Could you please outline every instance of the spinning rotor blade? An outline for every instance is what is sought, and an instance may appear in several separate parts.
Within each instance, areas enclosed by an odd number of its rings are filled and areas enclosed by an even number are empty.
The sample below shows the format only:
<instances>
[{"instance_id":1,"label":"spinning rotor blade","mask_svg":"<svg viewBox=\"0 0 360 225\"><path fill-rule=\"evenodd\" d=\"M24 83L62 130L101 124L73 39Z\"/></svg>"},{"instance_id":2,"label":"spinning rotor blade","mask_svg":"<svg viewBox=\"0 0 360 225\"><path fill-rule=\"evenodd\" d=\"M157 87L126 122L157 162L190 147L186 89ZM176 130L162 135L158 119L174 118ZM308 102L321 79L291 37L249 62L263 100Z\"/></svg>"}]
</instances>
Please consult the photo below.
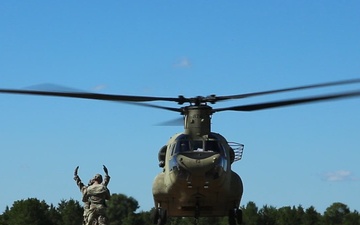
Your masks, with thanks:
<instances>
[{"instance_id":1,"label":"spinning rotor blade","mask_svg":"<svg viewBox=\"0 0 360 225\"><path fill-rule=\"evenodd\" d=\"M220 101L234 99L238 99L263 95L270 94L293 91L300 90L315 88L326 87L341 85L357 83L360 83L360 79L350 79L348 80L344 80L332 82L323 83L310 85L300 86L296 87L279 89L266 91L257 92L244 94L237 95L223 96L216 96L214 100L216 101Z\"/></svg>"},{"instance_id":2,"label":"spinning rotor blade","mask_svg":"<svg viewBox=\"0 0 360 225\"><path fill-rule=\"evenodd\" d=\"M5 89L0 89L0 93L18 94L33 95L49 96L60 97L64 97L77 98L97 100L114 101L140 102L153 101L168 101L179 102L179 98L157 97L140 96L120 95L103 94L87 92L67 92L47 91L27 90Z\"/></svg>"},{"instance_id":3,"label":"spinning rotor blade","mask_svg":"<svg viewBox=\"0 0 360 225\"><path fill-rule=\"evenodd\" d=\"M156 124L158 126L183 126L184 124L184 118L182 117L180 118L178 118L163 122Z\"/></svg>"},{"instance_id":4,"label":"spinning rotor blade","mask_svg":"<svg viewBox=\"0 0 360 225\"><path fill-rule=\"evenodd\" d=\"M180 112L180 113L184 111L183 110L182 108L178 108L168 107L151 104L138 102L125 102L127 103L140 106L155 108L167 110L169 111Z\"/></svg>"},{"instance_id":5,"label":"spinning rotor blade","mask_svg":"<svg viewBox=\"0 0 360 225\"><path fill-rule=\"evenodd\" d=\"M302 98L287 100L277 101L264 103L252 104L240 106L236 106L223 108L213 109L213 112L228 111L228 110L237 111L253 111L266 109L273 108L288 106L301 104L331 100L346 98L348 98L360 96L360 91L355 91L351 92L347 92L335 94L327 95L317 96Z\"/></svg>"},{"instance_id":6,"label":"spinning rotor blade","mask_svg":"<svg viewBox=\"0 0 360 225\"><path fill-rule=\"evenodd\" d=\"M55 85L56 89L61 88L65 90L56 91L48 90L6 89L0 89L0 93L35 95L48 96L77 98L97 100L112 101L142 102L155 101L166 101L177 102L178 104L182 104L186 102L191 103L197 105L208 102L213 103L220 101L250 97L291 91L308 89L312 88L327 87L332 86L349 84L356 83L360 83L360 79L349 79L340 81L309 85L301 86L290 88L286 88L266 91L243 94L236 95L222 96L217 96L213 95L205 97L200 96L193 98L185 98L184 96L180 96L176 98L164 97L139 96L121 95L103 94L87 92L78 91L74 91L68 88L63 88L59 86ZM52 84L51 87L55 87Z\"/></svg>"},{"instance_id":7,"label":"spinning rotor blade","mask_svg":"<svg viewBox=\"0 0 360 225\"><path fill-rule=\"evenodd\" d=\"M211 95L206 97L200 96L193 98L186 98L183 96L179 96L175 98L165 97L139 96L125 95L103 94L79 91L66 89L58 91L45 90L17 89L0 89L0 93L34 95L60 97L65 97L86 99L121 102L134 104L142 106L156 108L183 113L185 108L177 108L167 107L144 103L142 102L157 101L166 101L177 102L178 104L189 103L192 105L199 105L209 103L215 103L219 101L234 99L238 99L269 94L299 90L324 87L357 83L360 83L360 79L358 77L357 79L353 79L331 82L309 85L287 88L266 91L235 95L223 96L219 96ZM304 98L263 103L215 109L213 109L213 112L217 112L229 110L238 111L251 111L300 104L321 101L343 98L355 97L360 95L360 91L352 92ZM55 86L55 88L59 88L61 86Z\"/></svg>"}]
</instances>

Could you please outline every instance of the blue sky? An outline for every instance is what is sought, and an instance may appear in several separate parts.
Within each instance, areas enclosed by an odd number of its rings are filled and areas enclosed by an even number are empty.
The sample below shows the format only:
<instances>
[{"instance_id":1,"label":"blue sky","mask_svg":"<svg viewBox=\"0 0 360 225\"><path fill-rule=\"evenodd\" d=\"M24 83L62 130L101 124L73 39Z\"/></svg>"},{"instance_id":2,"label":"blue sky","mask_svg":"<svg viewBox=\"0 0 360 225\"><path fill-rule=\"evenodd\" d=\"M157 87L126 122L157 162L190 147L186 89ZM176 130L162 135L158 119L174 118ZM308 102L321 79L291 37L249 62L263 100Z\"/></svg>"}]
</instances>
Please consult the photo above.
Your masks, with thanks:
<instances>
[{"instance_id":1,"label":"blue sky","mask_svg":"<svg viewBox=\"0 0 360 225\"><path fill-rule=\"evenodd\" d=\"M47 83L55 84L82 90L103 93L173 97L180 95L191 97L201 95L231 95L360 77L360 1L220 1L108 1L104 4L97 1L36 1L1 1L0 9L0 88L21 88ZM149 210L153 205L151 190L153 178L162 170L158 167L157 152L173 134L182 131L182 127L153 126L158 123L179 117L173 112L118 103L73 99L1 94L0 99L0 122L1 176L0 211L17 200L34 197L56 205L62 199L82 199L73 179L73 168L80 166L79 175L86 183L95 173L102 172L103 163L107 166L112 178L109 187L112 192L125 194L138 200L141 210ZM238 112L224 112L213 114L212 130L223 134L228 140L243 143L245 148L243 160L233 164L233 168L242 178L245 186L242 204L253 201L260 207L266 204L277 207L299 205L306 207L314 206L321 213L335 201L349 205L350 209L359 211L360 169L359 128L360 98L244 113ZM359 90L360 84L343 87L325 88L218 103L214 108L349 90ZM176 104L159 102L163 105L176 107Z\"/></svg>"}]
</instances>

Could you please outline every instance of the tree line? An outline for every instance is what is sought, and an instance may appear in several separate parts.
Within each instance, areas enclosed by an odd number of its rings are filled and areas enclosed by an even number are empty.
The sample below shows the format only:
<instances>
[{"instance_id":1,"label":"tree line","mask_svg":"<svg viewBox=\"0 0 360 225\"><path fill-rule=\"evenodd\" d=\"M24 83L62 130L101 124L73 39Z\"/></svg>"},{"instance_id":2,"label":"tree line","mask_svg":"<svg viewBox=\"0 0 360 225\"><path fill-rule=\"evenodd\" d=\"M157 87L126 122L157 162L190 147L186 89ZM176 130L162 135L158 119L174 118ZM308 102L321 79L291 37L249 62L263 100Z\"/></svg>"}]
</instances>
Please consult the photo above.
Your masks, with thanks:
<instances>
[{"instance_id":1,"label":"tree line","mask_svg":"<svg viewBox=\"0 0 360 225\"><path fill-rule=\"evenodd\" d=\"M327 208L324 213L320 213L312 206L306 209L301 206L287 206L279 208L266 205L260 208L253 202L249 202L242 207L243 213L243 224L246 225L360 225L360 215L358 211L351 211L347 205L338 202L334 203ZM11 207L7 206L4 212L0 216L0 225L81 225L83 218L83 211L81 203L73 199L60 201L57 206L47 204L44 200L41 201L35 198L27 198L29 199L15 201ZM107 216L109 221L109 225L149 225L153 224L151 216L154 210L137 212L139 205L137 200L122 194L112 194L110 199L107 203ZM202 217L197 220L197 225L228 225L227 217L220 218L216 217L202 218ZM194 225L194 218L169 218L166 225Z\"/></svg>"}]
</instances>

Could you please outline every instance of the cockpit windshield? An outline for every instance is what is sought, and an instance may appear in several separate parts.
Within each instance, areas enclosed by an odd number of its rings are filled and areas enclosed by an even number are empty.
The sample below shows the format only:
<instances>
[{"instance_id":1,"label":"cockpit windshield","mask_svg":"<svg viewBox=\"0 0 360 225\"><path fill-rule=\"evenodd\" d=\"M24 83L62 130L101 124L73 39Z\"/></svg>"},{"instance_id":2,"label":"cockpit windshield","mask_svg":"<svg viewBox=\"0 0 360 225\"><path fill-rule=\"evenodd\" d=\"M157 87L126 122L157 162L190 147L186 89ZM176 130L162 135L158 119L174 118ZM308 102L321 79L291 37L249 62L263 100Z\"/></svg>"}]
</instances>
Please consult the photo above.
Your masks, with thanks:
<instances>
[{"instance_id":1,"label":"cockpit windshield","mask_svg":"<svg viewBox=\"0 0 360 225\"><path fill-rule=\"evenodd\" d=\"M220 142L216 139L200 140L191 140L184 138L180 138L182 139L178 139L176 144L174 153L193 152L216 152L222 154L220 155L225 155L225 152L223 147Z\"/></svg>"}]
</instances>

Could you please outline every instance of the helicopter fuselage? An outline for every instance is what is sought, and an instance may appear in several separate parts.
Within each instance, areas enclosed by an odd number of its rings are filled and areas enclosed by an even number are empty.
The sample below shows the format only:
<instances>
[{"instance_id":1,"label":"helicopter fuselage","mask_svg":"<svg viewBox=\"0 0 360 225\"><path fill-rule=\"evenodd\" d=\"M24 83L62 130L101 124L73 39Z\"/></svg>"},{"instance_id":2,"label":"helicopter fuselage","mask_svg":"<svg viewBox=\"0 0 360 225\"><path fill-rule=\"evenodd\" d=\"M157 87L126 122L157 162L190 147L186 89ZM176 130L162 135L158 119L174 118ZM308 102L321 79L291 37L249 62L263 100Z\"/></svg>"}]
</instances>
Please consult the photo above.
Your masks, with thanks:
<instances>
[{"instance_id":1,"label":"helicopter fuselage","mask_svg":"<svg viewBox=\"0 0 360 225\"><path fill-rule=\"evenodd\" d=\"M233 154L232 149L221 135L216 133L211 133L208 135L195 137L181 133L172 137L167 144L160 150L159 155L160 166L164 168L162 173L158 174L155 179L153 185L153 192L155 207L165 209L168 216L175 217L210 216L227 216L230 210L240 207L239 206L243 190L241 178L237 174L231 170L231 164L233 161Z\"/></svg>"}]
</instances>

